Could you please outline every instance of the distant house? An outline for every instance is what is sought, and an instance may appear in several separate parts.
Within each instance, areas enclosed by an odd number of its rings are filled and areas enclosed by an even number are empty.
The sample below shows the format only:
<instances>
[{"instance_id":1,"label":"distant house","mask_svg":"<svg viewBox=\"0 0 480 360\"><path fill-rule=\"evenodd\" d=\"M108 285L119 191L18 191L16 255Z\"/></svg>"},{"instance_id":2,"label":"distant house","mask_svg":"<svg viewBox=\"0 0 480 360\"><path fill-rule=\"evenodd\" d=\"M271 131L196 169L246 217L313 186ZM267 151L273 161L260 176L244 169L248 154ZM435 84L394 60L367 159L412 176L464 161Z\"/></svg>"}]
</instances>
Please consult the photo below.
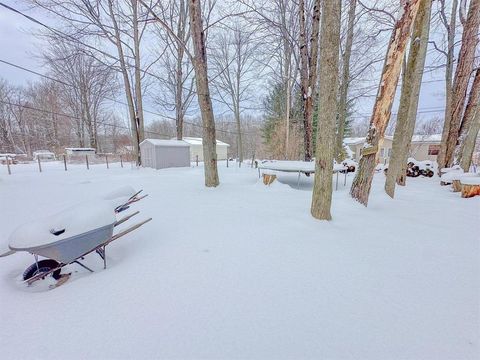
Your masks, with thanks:
<instances>
[{"instance_id":1,"label":"distant house","mask_svg":"<svg viewBox=\"0 0 480 360\"><path fill-rule=\"evenodd\" d=\"M96 151L96 149L94 148L76 148L70 147L72 148L65 148L65 153L66 151L67 156L80 156L91 155L95 155Z\"/></svg>"},{"instance_id":2,"label":"distant house","mask_svg":"<svg viewBox=\"0 0 480 360\"><path fill-rule=\"evenodd\" d=\"M184 141L177 140L146 139L140 143L140 149L142 166L157 169L176 167L190 167L190 145Z\"/></svg>"},{"instance_id":3,"label":"distant house","mask_svg":"<svg viewBox=\"0 0 480 360\"><path fill-rule=\"evenodd\" d=\"M420 161L427 160L436 161L440 146L441 138L441 134L435 134L433 135L413 135L411 143L409 157L412 157ZM387 135L379 141L377 157L377 162L385 164L389 162L392 150L393 137ZM353 154L353 159L357 161L360 159L362 149L365 142L365 137L358 137L356 138L345 138L344 142L351 150Z\"/></svg>"},{"instance_id":4,"label":"distant house","mask_svg":"<svg viewBox=\"0 0 480 360\"><path fill-rule=\"evenodd\" d=\"M192 161L196 161L197 155L199 161L203 161L203 142L202 138L192 137L184 137L183 140L190 145L190 156ZM217 160L226 160L228 155L228 149L230 145L221 141L216 140L216 146Z\"/></svg>"},{"instance_id":5,"label":"distant house","mask_svg":"<svg viewBox=\"0 0 480 360\"><path fill-rule=\"evenodd\" d=\"M38 159L42 160L47 161L55 160L56 158L55 154L52 152L48 150L37 150L32 153L33 157L33 160L38 160Z\"/></svg>"}]
</instances>

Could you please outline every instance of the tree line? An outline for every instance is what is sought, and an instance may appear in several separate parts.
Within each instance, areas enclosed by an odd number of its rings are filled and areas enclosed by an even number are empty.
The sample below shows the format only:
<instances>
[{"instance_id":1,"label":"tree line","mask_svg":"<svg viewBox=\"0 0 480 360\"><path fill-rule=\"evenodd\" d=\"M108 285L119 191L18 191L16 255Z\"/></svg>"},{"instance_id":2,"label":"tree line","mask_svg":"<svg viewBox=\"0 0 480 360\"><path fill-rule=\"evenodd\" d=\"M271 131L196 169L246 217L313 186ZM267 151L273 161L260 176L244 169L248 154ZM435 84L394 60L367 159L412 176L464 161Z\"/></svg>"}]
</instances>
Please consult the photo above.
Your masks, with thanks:
<instances>
[{"instance_id":1,"label":"tree line","mask_svg":"<svg viewBox=\"0 0 480 360\"><path fill-rule=\"evenodd\" d=\"M354 127L354 116L357 102L368 97L374 98L374 106L366 132L366 142L350 193L353 198L367 206L379 142L389 127L394 129L393 151L385 189L393 198L395 186L405 184L405 164L410 140L415 128L423 73L444 68L446 99L439 168L458 163L469 166L479 127L478 103L479 99L478 36L480 17L480 0L458 1L407 0L403 1L319 0L244 0L223 2L194 0L30 0L34 6L54 16L60 26L55 28L43 23L41 35L52 45L42 55L52 76L72 87L72 101L65 96L63 108L82 120L75 126L77 139L93 145L98 143L98 127L103 123L102 110L115 90L123 94L135 157L140 164L139 145L148 130L145 124L146 97L153 99L157 107L170 114L177 138L182 139L187 125L202 131L205 164L205 186L219 185L215 148L215 139L221 135L219 118L227 114L235 125L222 133L234 136L236 152L241 163L245 155L246 121L250 113L264 112L263 136L264 150L278 158L315 160L316 168L311 213L318 219L331 219L331 176L334 161L344 160L343 139ZM400 103L395 123L391 122L393 102L399 87ZM431 29L444 34L446 41L430 37ZM436 53L435 59L426 67L427 53ZM259 138L259 128L250 124L255 139ZM192 120L191 114L200 114L199 121ZM117 85L101 87L102 83ZM256 140L254 148L261 151Z\"/></svg>"}]
</instances>

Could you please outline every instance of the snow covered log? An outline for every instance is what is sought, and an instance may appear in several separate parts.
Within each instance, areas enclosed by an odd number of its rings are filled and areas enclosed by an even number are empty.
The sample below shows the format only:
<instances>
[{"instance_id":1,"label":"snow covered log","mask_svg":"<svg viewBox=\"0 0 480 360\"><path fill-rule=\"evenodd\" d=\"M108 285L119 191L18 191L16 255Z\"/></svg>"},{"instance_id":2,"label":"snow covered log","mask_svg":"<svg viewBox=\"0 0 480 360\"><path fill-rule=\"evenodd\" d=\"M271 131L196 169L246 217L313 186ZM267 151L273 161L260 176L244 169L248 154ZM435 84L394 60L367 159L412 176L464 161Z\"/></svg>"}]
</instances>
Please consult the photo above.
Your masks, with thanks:
<instances>
[{"instance_id":1,"label":"snow covered log","mask_svg":"<svg viewBox=\"0 0 480 360\"><path fill-rule=\"evenodd\" d=\"M468 198L473 197L477 195L480 195L480 176L472 176L470 177L463 177L460 179L461 185L461 194L462 198Z\"/></svg>"},{"instance_id":2,"label":"snow covered log","mask_svg":"<svg viewBox=\"0 0 480 360\"><path fill-rule=\"evenodd\" d=\"M453 192L460 192L462 188L462 186L460 180L453 180L452 185Z\"/></svg>"},{"instance_id":3,"label":"snow covered log","mask_svg":"<svg viewBox=\"0 0 480 360\"><path fill-rule=\"evenodd\" d=\"M468 198L473 197L477 195L480 195L480 184L476 185L464 184L462 184L461 194L462 198Z\"/></svg>"}]
</instances>

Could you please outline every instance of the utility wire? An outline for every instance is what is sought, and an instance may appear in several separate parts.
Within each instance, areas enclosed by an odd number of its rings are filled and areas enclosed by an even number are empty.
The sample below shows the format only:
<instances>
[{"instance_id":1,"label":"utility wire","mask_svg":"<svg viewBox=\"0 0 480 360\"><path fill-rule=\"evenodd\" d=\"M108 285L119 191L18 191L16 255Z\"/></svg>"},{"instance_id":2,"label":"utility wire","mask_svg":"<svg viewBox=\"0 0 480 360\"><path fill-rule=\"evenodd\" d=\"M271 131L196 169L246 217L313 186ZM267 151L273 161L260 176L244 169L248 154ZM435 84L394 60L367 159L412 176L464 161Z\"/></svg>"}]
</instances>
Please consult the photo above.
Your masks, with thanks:
<instances>
[{"instance_id":1,"label":"utility wire","mask_svg":"<svg viewBox=\"0 0 480 360\"><path fill-rule=\"evenodd\" d=\"M35 23L45 28L53 33L62 37L67 38L88 48L96 51L105 56L117 60L114 56L110 54L85 43L81 42L73 36L65 33L45 24L37 19L2 2L0 2L0 5L6 9L24 17L30 21ZM32 70L27 70L20 66L5 61L1 61L4 63L15 67L55 81L60 82L68 86L73 86L73 85L65 83L57 79L53 79L42 74L42 75ZM143 112L161 117L174 122L176 120L154 111L147 110L143 110ZM221 129L215 130L219 132L238 135L238 131L223 130ZM151 73L143 69L139 68L140 71L157 79L160 78L156 75ZM203 129L203 125L187 121L182 122ZM116 99L106 98L107 99L124 105L126 104ZM255 132L241 132L242 135L255 135ZM114 67L108 64L103 65L115 70Z\"/></svg>"}]
</instances>

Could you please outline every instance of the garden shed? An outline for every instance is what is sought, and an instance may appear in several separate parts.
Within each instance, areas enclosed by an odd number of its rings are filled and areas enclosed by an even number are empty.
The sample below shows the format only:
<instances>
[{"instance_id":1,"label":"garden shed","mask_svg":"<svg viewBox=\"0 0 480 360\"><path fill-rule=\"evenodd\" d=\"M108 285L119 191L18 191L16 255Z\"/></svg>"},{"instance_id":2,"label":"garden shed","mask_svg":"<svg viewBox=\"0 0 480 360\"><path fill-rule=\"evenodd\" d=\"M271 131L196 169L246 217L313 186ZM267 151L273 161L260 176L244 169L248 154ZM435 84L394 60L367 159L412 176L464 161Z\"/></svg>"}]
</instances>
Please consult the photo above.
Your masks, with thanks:
<instances>
[{"instance_id":1,"label":"garden shed","mask_svg":"<svg viewBox=\"0 0 480 360\"><path fill-rule=\"evenodd\" d=\"M190 167L190 147L188 143L180 140L146 139L140 143L142 166L157 169L176 167Z\"/></svg>"}]
</instances>

